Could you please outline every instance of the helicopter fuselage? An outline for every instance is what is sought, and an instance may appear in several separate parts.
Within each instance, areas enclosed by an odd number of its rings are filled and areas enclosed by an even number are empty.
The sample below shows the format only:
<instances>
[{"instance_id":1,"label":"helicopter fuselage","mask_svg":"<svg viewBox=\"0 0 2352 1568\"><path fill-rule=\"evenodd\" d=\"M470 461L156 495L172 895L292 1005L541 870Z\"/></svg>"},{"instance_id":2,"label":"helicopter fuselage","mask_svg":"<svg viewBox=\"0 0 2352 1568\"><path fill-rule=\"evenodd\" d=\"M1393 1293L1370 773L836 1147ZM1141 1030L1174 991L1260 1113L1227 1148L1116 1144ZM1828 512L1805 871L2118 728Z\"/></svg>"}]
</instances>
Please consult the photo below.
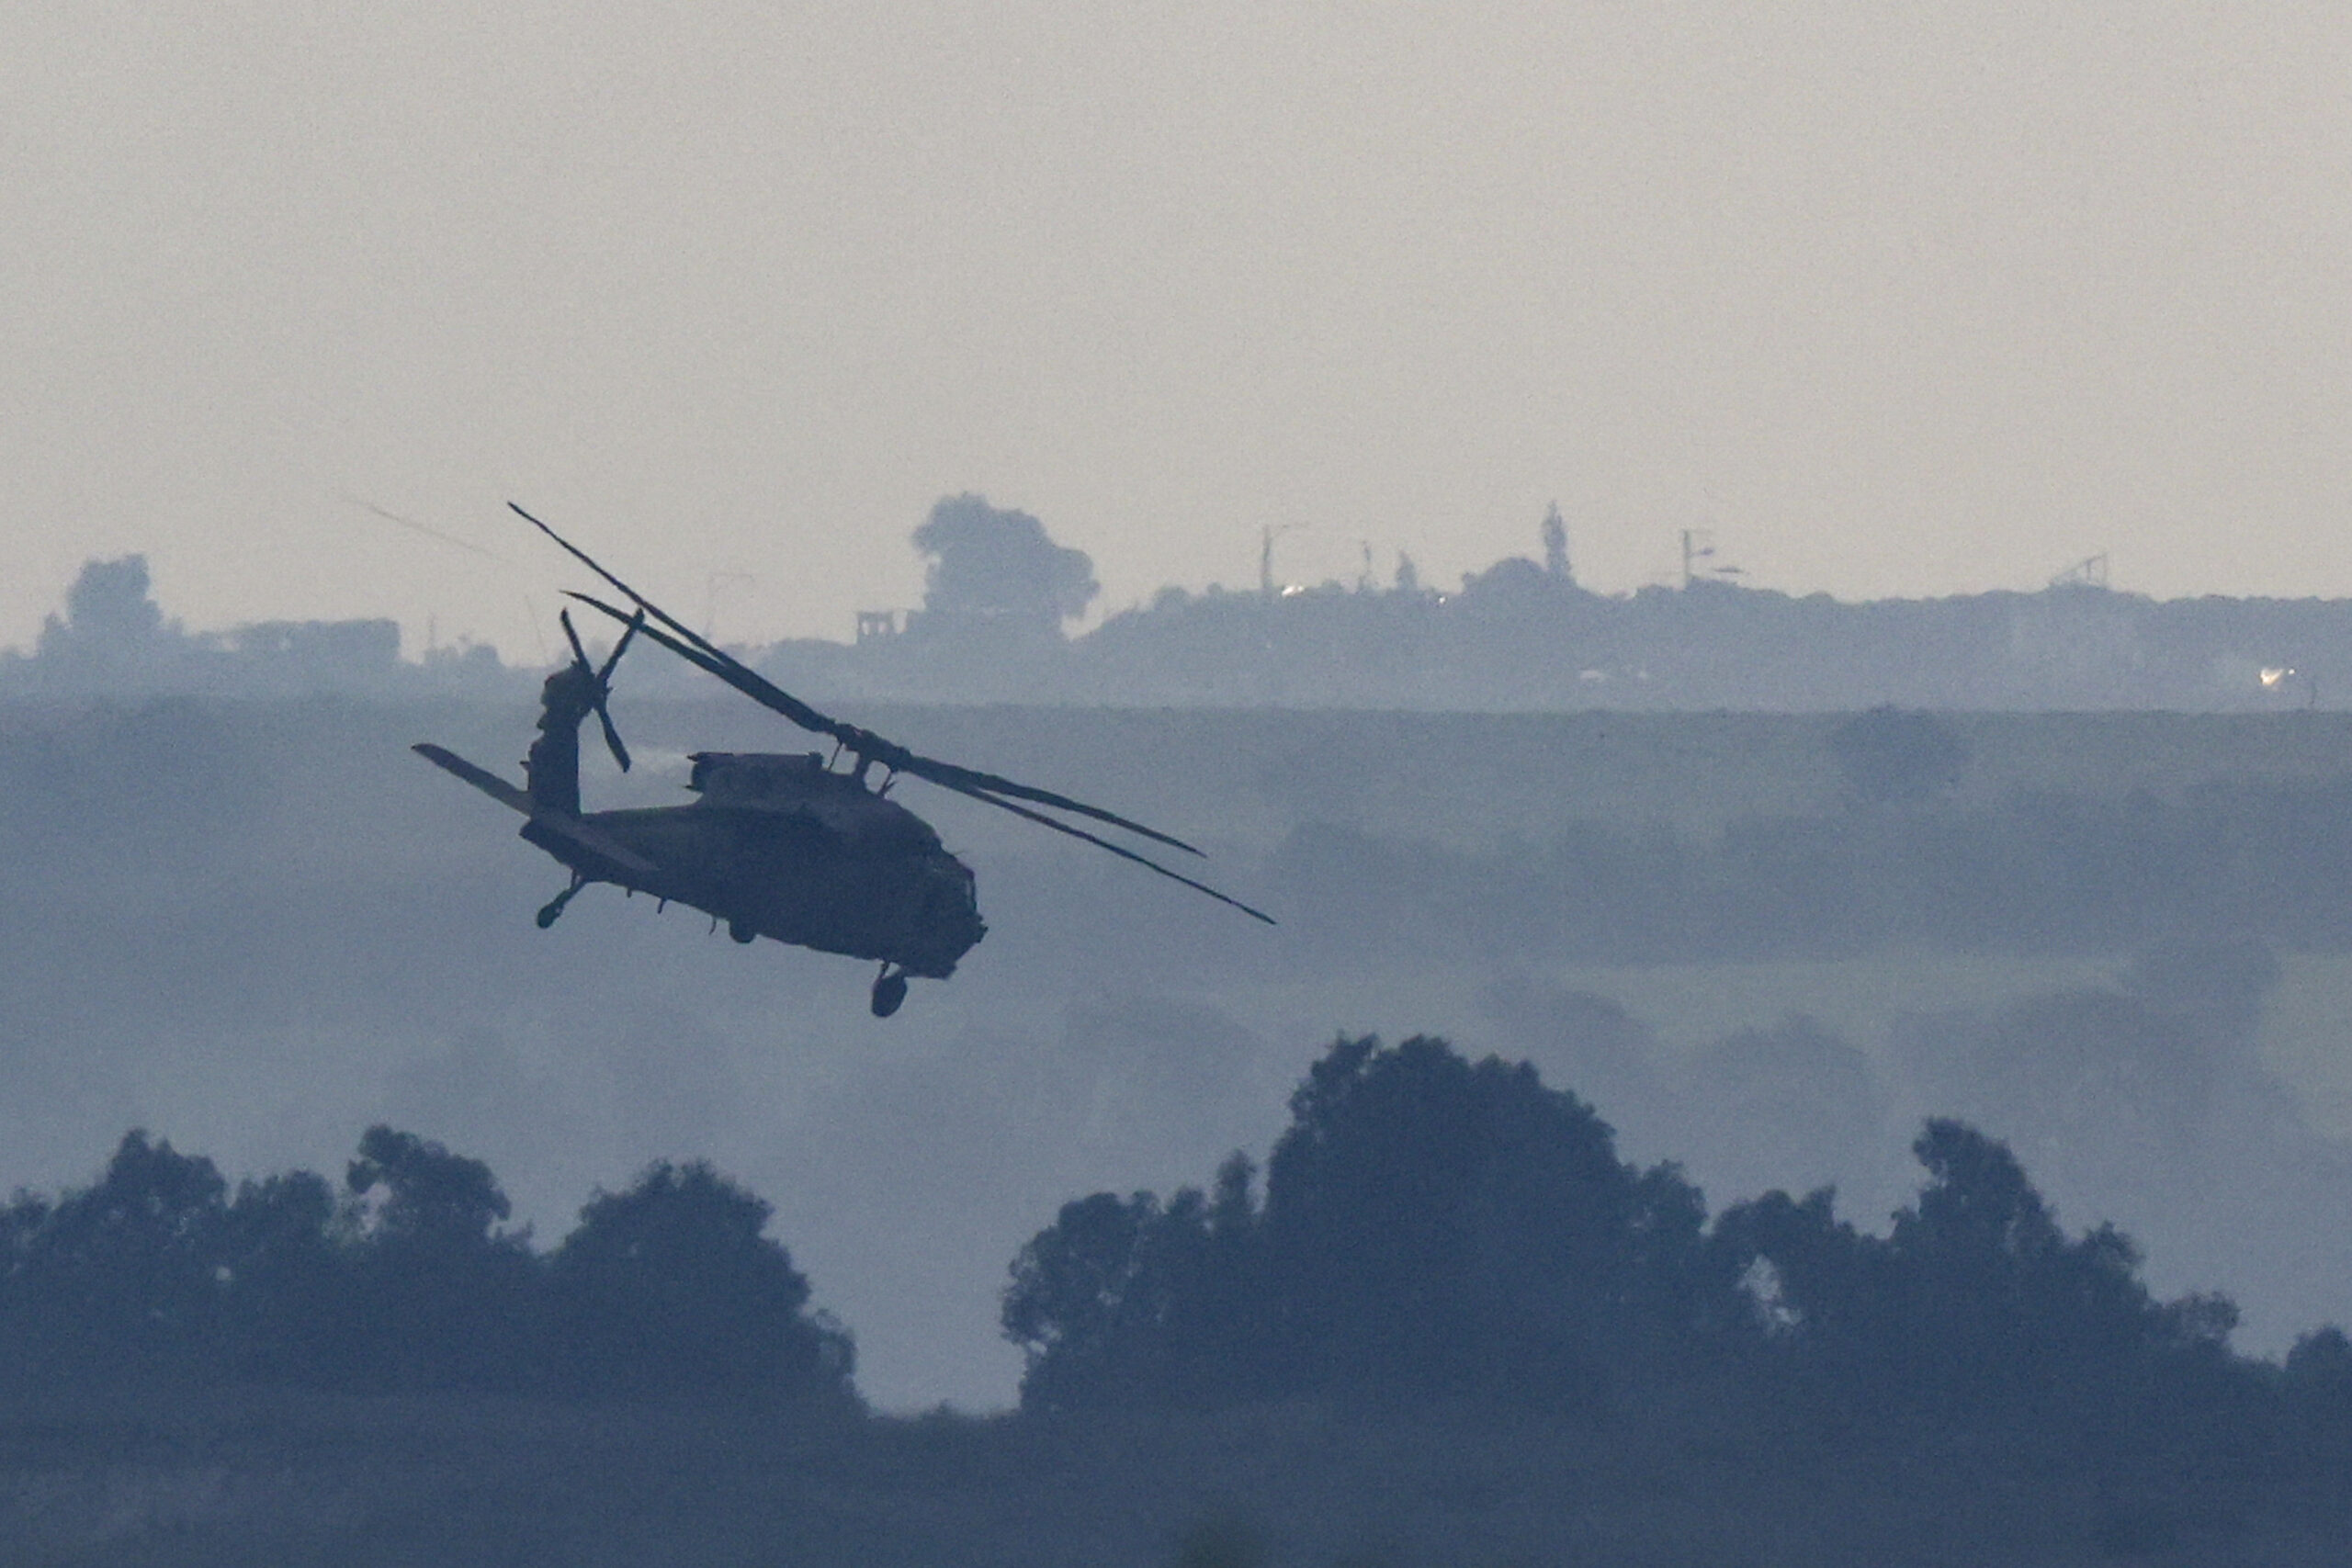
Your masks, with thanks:
<instances>
[{"instance_id":1,"label":"helicopter fuselage","mask_svg":"<svg viewBox=\"0 0 2352 1568\"><path fill-rule=\"evenodd\" d=\"M762 936L820 951L894 964L910 976L944 979L983 934L971 872L917 815L865 786L855 776L831 772L817 754L697 753L688 785L701 796L690 805L576 813L574 820L605 841L632 852L643 866L634 866L535 816L521 834L588 883L603 882L707 912L743 942Z\"/></svg>"},{"instance_id":2,"label":"helicopter fuselage","mask_svg":"<svg viewBox=\"0 0 2352 1568\"><path fill-rule=\"evenodd\" d=\"M574 658L544 681L537 737L526 760L523 788L429 741L412 748L437 766L527 818L521 835L571 870L571 884L537 912L537 925L549 928L583 886L603 882L707 912L742 943L763 937L881 964L871 998L875 1016L889 1018L906 998L909 976L945 979L987 931L978 913L973 874L918 816L886 798L890 777L911 776L1101 849L1272 925L1273 917L1092 830L1113 828L1190 854L1203 852L1181 839L1054 791L923 756L862 728L833 719L796 698L651 603L528 512L509 507L635 604L632 612L577 592L566 595L622 625L622 636L600 667L591 662L568 610L559 616ZM695 753L689 785L700 797L689 806L582 811L578 734L593 714L618 766L627 773L631 760L607 710L612 673L632 640L642 635L805 730L831 738L852 769L836 773L820 754ZM878 789L865 782L877 766L887 776Z\"/></svg>"}]
</instances>

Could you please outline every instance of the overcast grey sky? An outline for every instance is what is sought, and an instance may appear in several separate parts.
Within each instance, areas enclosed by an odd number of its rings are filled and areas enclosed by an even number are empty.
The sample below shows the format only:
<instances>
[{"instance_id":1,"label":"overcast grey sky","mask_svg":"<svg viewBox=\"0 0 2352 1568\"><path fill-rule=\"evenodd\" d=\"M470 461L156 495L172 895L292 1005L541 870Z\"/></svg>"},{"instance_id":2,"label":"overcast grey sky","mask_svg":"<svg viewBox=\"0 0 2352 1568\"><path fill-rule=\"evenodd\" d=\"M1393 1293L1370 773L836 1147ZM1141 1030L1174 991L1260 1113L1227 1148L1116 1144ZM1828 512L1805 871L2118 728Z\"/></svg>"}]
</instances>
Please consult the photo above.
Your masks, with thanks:
<instances>
[{"instance_id":1,"label":"overcast grey sky","mask_svg":"<svg viewBox=\"0 0 2352 1568\"><path fill-rule=\"evenodd\" d=\"M521 498L698 615L719 572L722 636L846 635L852 611L920 597L908 534L940 493L978 489L1092 554L1113 608L1167 582L1254 581L1260 526L1301 524L1279 547L1285 577L1353 576L1367 541L1385 577L1401 547L1437 582L1535 544L1544 502L1560 500L1588 581L1623 589L1665 573L1677 528L1705 522L1756 582L1852 596L2036 586L2074 558L2111 550L2116 584L2154 592L2351 593L2352 13L2329 5L1808 4L1150 5L322 5L20 0L0 11L1 644L25 641L85 556L147 550L165 607L199 626L266 616L391 614L532 654L560 566L499 509ZM500 551L503 568L385 524L337 497L359 497Z\"/></svg>"}]
</instances>

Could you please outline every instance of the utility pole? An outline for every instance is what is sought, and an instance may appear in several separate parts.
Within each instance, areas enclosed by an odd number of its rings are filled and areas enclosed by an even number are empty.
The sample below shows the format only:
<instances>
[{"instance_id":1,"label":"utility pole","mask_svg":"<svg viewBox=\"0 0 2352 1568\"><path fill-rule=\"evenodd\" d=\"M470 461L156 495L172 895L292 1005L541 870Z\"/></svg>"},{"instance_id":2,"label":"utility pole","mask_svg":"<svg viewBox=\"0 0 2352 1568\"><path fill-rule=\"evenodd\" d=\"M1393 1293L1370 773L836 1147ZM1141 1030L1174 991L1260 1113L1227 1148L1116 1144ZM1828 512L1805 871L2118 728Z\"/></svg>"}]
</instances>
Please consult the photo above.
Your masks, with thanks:
<instances>
[{"instance_id":1,"label":"utility pole","mask_svg":"<svg viewBox=\"0 0 2352 1568\"><path fill-rule=\"evenodd\" d=\"M1280 525L1266 525L1261 530L1261 545L1260 569L1261 596L1271 600L1277 595L1272 572L1272 548L1274 540L1281 536L1303 527L1301 524L1287 524Z\"/></svg>"}]
</instances>

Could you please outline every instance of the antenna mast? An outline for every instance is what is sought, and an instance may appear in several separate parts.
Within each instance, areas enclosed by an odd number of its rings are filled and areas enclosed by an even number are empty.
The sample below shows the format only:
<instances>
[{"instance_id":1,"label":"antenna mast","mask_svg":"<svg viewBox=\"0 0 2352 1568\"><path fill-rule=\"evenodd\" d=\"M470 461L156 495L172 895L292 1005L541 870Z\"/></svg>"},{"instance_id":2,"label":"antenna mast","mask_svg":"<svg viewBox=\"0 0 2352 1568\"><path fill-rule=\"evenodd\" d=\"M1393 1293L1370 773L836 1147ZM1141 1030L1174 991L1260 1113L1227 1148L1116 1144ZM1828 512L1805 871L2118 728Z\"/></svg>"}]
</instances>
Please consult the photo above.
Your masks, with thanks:
<instances>
[{"instance_id":1,"label":"antenna mast","mask_svg":"<svg viewBox=\"0 0 2352 1568\"><path fill-rule=\"evenodd\" d=\"M1260 582L1261 596L1270 600L1277 595L1272 574L1272 546L1277 537L1304 526L1295 523L1278 525L1266 525L1261 528L1261 544L1260 568Z\"/></svg>"},{"instance_id":2,"label":"antenna mast","mask_svg":"<svg viewBox=\"0 0 2352 1568\"><path fill-rule=\"evenodd\" d=\"M2109 586L2109 554L2101 552L2072 564L2050 579L2046 587L2052 589L2066 587L2088 587L2104 589Z\"/></svg>"}]
</instances>

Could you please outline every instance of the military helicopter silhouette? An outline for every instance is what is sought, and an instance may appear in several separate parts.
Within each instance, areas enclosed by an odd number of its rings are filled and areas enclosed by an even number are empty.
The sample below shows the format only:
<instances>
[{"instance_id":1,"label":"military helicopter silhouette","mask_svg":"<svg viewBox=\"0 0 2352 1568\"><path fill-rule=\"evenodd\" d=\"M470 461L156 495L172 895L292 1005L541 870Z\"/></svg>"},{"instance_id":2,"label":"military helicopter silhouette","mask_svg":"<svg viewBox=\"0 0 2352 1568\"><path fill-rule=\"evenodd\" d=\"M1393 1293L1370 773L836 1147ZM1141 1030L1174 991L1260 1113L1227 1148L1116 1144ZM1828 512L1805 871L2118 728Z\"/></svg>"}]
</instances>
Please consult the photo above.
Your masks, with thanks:
<instances>
[{"instance_id":1,"label":"military helicopter silhouette","mask_svg":"<svg viewBox=\"0 0 2352 1568\"><path fill-rule=\"evenodd\" d=\"M868 730L831 718L783 691L666 613L530 513L508 505L630 603L628 610L585 593L566 593L624 628L602 666L592 663L567 609L559 615L574 658L547 678L521 788L433 743L417 743L414 751L527 818L520 834L571 871L571 883L537 912L537 924L548 929L583 887L602 882L707 912L741 944L761 938L879 963L870 1002L876 1017L890 1017L905 999L910 977L945 979L987 931L978 910L974 875L920 817L886 795L899 775L912 776L1097 846L1270 924L1272 917L1127 848L1046 813L1052 810L1092 820L1195 856L1203 852L1179 839L1065 795L920 755ZM693 753L687 787L699 796L689 805L582 812L581 807L579 732L592 713L618 767L627 773L632 761L608 711L612 677L622 655L642 635L805 729L835 741L835 754Z\"/></svg>"}]
</instances>

